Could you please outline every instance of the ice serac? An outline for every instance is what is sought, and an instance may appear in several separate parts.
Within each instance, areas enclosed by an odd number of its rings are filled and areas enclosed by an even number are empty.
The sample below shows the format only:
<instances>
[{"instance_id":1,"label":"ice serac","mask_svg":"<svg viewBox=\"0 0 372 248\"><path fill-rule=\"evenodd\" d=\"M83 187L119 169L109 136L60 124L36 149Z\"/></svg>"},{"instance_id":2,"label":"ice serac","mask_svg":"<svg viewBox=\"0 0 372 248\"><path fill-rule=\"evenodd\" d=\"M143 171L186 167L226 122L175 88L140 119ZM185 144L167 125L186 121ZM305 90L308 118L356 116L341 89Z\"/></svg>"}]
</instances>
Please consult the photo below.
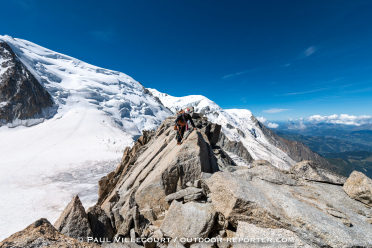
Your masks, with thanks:
<instances>
[{"instance_id":1,"label":"ice serac","mask_svg":"<svg viewBox=\"0 0 372 248\"><path fill-rule=\"evenodd\" d=\"M50 108L53 106L53 101L51 95L46 90L38 81L34 76L17 57L10 46L5 42L0 40L0 126L17 120L19 121L36 118L48 117L52 112Z\"/></svg>"},{"instance_id":2,"label":"ice serac","mask_svg":"<svg viewBox=\"0 0 372 248\"><path fill-rule=\"evenodd\" d=\"M225 149L225 151L234 153L242 158L249 164L254 160L267 160L272 164L279 168L288 170L292 165L304 160L310 160L315 162L320 166L324 168L329 168L329 163L322 157L300 142L294 142L283 139L267 128L248 110L244 109L223 109L214 102L203 96L197 95L193 95L182 97L174 97L158 91L154 89L149 89L152 94L160 99L163 104L175 113L178 110L189 106L193 107L195 112L199 112L213 122L222 125L222 131L218 145Z\"/></svg>"}]
</instances>

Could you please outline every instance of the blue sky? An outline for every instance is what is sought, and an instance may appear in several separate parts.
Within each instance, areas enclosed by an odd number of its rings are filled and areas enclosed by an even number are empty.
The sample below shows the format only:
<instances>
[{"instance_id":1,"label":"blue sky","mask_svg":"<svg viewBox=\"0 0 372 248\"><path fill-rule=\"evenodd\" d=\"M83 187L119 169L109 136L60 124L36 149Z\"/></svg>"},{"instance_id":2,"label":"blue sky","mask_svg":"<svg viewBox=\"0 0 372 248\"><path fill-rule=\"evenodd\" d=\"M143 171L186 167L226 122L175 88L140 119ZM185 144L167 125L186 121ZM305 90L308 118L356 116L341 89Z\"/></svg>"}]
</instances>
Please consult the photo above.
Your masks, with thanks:
<instances>
[{"instance_id":1,"label":"blue sky","mask_svg":"<svg viewBox=\"0 0 372 248\"><path fill-rule=\"evenodd\" d=\"M176 96L199 94L206 96L224 108L247 108L257 116L262 116L269 120L280 120L318 115L347 114L352 115L372 115L372 1L284 1L259 1L237 0L223 1L191 0L187 1L151 0L92 1L48 0L1 0L0 34L21 38L101 67L124 72L148 87Z\"/></svg>"}]
</instances>

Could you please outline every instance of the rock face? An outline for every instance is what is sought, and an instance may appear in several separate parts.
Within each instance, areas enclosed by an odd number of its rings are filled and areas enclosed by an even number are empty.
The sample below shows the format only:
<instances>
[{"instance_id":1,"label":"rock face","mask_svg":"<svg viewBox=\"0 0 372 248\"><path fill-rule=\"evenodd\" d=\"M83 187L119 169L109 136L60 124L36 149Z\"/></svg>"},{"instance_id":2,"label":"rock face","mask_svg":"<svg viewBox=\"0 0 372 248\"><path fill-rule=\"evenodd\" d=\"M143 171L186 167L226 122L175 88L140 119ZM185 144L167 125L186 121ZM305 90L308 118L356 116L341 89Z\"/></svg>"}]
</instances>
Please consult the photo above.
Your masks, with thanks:
<instances>
[{"instance_id":1,"label":"rock face","mask_svg":"<svg viewBox=\"0 0 372 248\"><path fill-rule=\"evenodd\" d=\"M347 179L344 177L336 174L328 170L320 168L319 167L315 162L311 161L303 161L299 163L298 163L290 168L290 172L296 176L296 177L312 181L325 182L329 183L343 185Z\"/></svg>"},{"instance_id":2,"label":"rock face","mask_svg":"<svg viewBox=\"0 0 372 248\"><path fill-rule=\"evenodd\" d=\"M39 115L43 115L42 111L49 107L53 107L53 101L51 96L16 56L8 44L0 41L0 125L5 124L14 120L17 119L21 120L30 118Z\"/></svg>"},{"instance_id":3,"label":"rock face","mask_svg":"<svg viewBox=\"0 0 372 248\"><path fill-rule=\"evenodd\" d=\"M120 178L119 176L122 172L127 170L135 163L139 156L143 153L146 148L145 144L146 145L151 139L155 134L156 132L143 130L143 136L139 137L132 148L126 147L121 162L118 166L115 171L110 173L106 176L100 179L99 183L99 190L98 194L99 196L98 203L101 204L109 192L115 187L117 183Z\"/></svg>"},{"instance_id":4,"label":"rock face","mask_svg":"<svg viewBox=\"0 0 372 248\"><path fill-rule=\"evenodd\" d=\"M252 157L248 151L244 146L241 141L239 142L229 140L224 133L221 132L219 140L217 144L218 145L226 151L229 152L231 152L237 155L243 159L248 163L254 162Z\"/></svg>"},{"instance_id":5,"label":"rock face","mask_svg":"<svg viewBox=\"0 0 372 248\"><path fill-rule=\"evenodd\" d=\"M190 202L185 204L175 201L173 201L163 222L160 228L163 233L167 236L173 238L178 238L182 237L191 239L197 237L206 238L210 232L214 224L216 213L212 204L208 203L203 204L203 203Z\"/></svg>"},{"instance_id":6,"label":"rock face","mask_svg":"<svg viewBox=\"0 0 372 248\"><path fill-rule=\"evenodd\" d=\"M235 248L239 248L252 247L256 248L261 247L266 245L278 247L279 245L281 248L281 245L275 244L277 241L283 242L282 247L302 247L311 248L311 246L306 244L300 239L292 232L288 230L279 228L275 229L267 228L261 228L249 223L243 222L238 222L238 225L236 234L236 238L242 238L253 237L256 239L252 242L240 242L232 246Z\"/></svg>"},{"instance_id":7,"label":"rock face","mask_svg":"<svg viewBox=\"0 0 372 248\"><path fill-rule=\"evenodd\" d=\"M353 172L347 180L344 185L343 188L348 195L353 199L357 200L371 207L372 207L372 180L362 173L357 171L353 171Z\"/></svg>"},{"instance_id":8,"label":"rock face","mask_svg":"<svg viewBox=\"0 0 372 248\"><path fill-rule=\"evenodd\" d=\"M80 242L73 238L68 237L60 233L50 224L48 220L44 219L40 219L35 222L23 230L12 235L8 238L0 242L0 248L6 248L43 247L50 247L55 248L59 247L78 248L98 248L99 246L95 244Z\"/></svg>"},{"instance_id":9,"label":"rock face","mask_svg":"<svg viewBox=\"0 0 372 248\"><path fill-rule=\"evenodd\" d=\"M87 214L90 225L93 235L94 238L97 238L102 240L105 239L112 240L115 234L113 227L112 229L111 221L104 211L102 210L100 206L96 205L92 207L91 207L87 210Z\"/></svg>"},{"instance_id":10,"label":"rock face","mask_svg":"<svg viewBox=\"0 0 372 248\"><path fill-rule=\"evenodd\" d=\"M372 246L372 226L368 221L367 217L357 213L356 209L369 214L371 210L361 203L353 200L344 193L342 186L316 182L302 182L297 185L289 184L287 180L282 180L278 183L277 178L291 178L296 176L282 172L283 176L271 175L267 179L263 177L266 173L257 176L250 171L263 166L257 166L249 169L232 172L217 172L206 181L212 195L212 202L217 212L221 213L230 223L236 227L242 222L246 222L264 228L286 229L296 234L303 242L315 247L337 247ZM276 170L275 174L280 173Z\"/></svg>"},{"instance_id":11,"label":"rock face","mask_svg":"<svg viewBox=\"0 0 372 248\"><path fill-rule=\"evenodd\" d=\"M67 206L61 215L58 219L54 224L54 227L63 234L72 238L84 238L85 241L87 237L93 237L93 234L89 224L88 217L82 204L78 196L74 196L71 202Z\"/></svg>"},{"instance_id":12,"label":"rock face","mask_svg":"<svg viewBox=\"0 0 372 248\"><path fill-rule=\"evenodd\" d=\"M156 219L164 213L170 207L165 197L182 189L187 188L187 183L200 179L202 172L212 173L219 170L207 135L210 130L207 122L199 118L202 128L200 132L185 133L183 145L177 146L175 138L176 132L173 128L175 117L168 117L160 127L156 131L151 139L146 139L147 142L136 143L132 149L125 150L122 162L113 174L109 174L115 184L111 184L110 189L100 188L100 192L108 192L105 194L101 194L99 202L102 207L111 218L117 230L121 229L121 225L128 225L125 220L126 212L130 212L137 205L141 211L145 209L153 213Z\"/></svg>"}]
</instances>

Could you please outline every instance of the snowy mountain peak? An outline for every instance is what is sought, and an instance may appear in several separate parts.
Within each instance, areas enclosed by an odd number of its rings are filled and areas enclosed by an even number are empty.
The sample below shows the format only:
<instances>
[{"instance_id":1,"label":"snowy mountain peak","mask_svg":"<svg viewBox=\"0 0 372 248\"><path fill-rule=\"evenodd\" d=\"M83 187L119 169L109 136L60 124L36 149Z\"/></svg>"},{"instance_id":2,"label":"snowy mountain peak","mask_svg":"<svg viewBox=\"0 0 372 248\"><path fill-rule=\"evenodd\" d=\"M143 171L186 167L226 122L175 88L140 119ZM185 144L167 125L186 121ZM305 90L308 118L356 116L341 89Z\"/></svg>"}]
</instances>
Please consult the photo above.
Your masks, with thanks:
<instances>
[{"instance_id":1,"label":"snowy mountain peak","mask_svg":"<svg viewBox=\"0 0 372 248\"><path fill-rule=\"evenodd\" d=\"M158 126L164 118L170 114L168 110L157 101L151 94L147 94L143 86L132 78L123 73L106 69L91 65L69 56L59 53L50 50L25 40L19 39L15 39L9 36L0 36L0 39L10 45L10 46L19 59L52 96L54 101L59 107L56 117L60 117L75 108L96 108L104 115L106 115L111 123L126 132L132 135L140 135L142 129L152 129Z\"/></svg>"}]
</instances>

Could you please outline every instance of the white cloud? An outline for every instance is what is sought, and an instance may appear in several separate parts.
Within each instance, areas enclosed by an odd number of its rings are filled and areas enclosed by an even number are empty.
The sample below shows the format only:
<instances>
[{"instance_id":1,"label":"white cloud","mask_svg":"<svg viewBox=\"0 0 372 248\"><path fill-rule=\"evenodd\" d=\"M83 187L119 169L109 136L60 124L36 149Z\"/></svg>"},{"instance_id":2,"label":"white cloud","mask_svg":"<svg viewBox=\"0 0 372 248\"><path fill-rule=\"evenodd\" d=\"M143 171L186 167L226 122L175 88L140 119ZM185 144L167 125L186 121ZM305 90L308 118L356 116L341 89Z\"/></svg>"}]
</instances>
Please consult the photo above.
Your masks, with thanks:
<instances>
[{"instance_id":1,"label":"white cloud","mask_svg":"<svg viewBox=\"0 0 372 248\"><path fill-rule=\"evenodd\" d=\"M308 118L307 120L311 122L315 122L320 123L322 122L336 124L351 125L358 126L369 123L372 123L372 116L363 115L359 116L357 116L345 114L338 115L334 114L329 116L314 115Z\"/></svg>"},{"instance_id":2,"label":"white cloud","mask_svg":"<svg viewBox=\"0 0 372 248\"><path fill-rule=\"evenodd\" d=\"M314 53L316 50L317 49L313 46L312 46L308 48L304 51L304 55L307 57Z\"/></svg>"},{"instance_id":3,"label":"white cloud","mask_svg":"<svg viewBox=\"0 0 372 248\"><path fill-rule=\"evenodd\" d=\"M274 123L268 122L266 118L262 117L257 117L257 121L258 120L265 125L270 128L277 128L280 126L276 123Z\"/></svg>"},{"instance_id":4,"label":"white cloud","mask_svg":"<svg viewBox=\"0 0 372 248\"><path fill-rule=\"evenodd\" d=\"M285 109L271 108L272 109L264 110L263 111L263 112L268 113L278 113L290 110L291 109Z\"/></svg>"},{"instance_id":5,"label":"white cloud","mask_svg":"<svg viewBox=\"0 0 372 248\"><path fill-rule=\"evenodd\" d=\"M276 123L269 123L266 125L270 128L277 128L280 126Z\"/></svg>"},{"instance_id":6,"label":"white cloud","mask_svg":"<svg viewBox=\"0 0 372 248\"><path fill-rule=\"evenodd\" d=\"M268 120L266 118L262 117L257 117L257 118L260 122L264 123Z\"/></svg>"}]
</instances>

